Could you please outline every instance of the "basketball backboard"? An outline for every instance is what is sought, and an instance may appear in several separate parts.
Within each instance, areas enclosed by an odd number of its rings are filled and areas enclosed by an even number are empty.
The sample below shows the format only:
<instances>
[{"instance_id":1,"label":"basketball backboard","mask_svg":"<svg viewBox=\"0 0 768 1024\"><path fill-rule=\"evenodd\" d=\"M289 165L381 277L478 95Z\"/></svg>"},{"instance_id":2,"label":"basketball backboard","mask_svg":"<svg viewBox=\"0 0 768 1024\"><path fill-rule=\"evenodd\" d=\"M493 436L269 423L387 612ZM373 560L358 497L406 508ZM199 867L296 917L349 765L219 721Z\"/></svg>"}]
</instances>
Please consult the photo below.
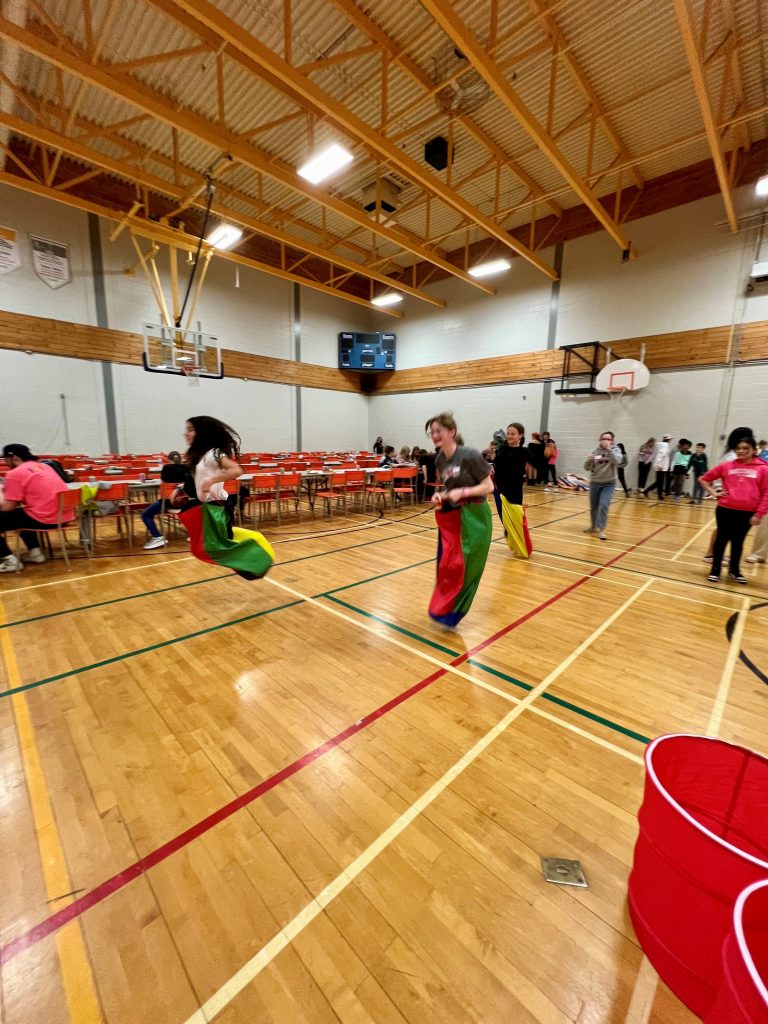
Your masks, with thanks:
<instances>
[{"instance_id":1,"label":"basketball backboard","mask_svg":"<svg viewBox=\"0 0 768 1024\"><path fill-rule=\"evenodd\" d=\"M607 363L600 371L595 381L595 389L602 392L636 391L649 385L650 375L647 365L635 359L617 359Z\"/></svg>"},{"instance_id":2,"label":"basketball backboard","mask_svg":"<svg viewBox=\"0 0 768 1024\"><path fill-rule=\"evenodd\" d=\"M166 325L144 322L143 327L143 337L144 347L143 356L144 368L149 372L172 374L184 376L190 367L196 368L196 376L217 379L221 379L224 375L219 340L217 336L194 330L178 328Z\"/></svg>"}]
</instances>

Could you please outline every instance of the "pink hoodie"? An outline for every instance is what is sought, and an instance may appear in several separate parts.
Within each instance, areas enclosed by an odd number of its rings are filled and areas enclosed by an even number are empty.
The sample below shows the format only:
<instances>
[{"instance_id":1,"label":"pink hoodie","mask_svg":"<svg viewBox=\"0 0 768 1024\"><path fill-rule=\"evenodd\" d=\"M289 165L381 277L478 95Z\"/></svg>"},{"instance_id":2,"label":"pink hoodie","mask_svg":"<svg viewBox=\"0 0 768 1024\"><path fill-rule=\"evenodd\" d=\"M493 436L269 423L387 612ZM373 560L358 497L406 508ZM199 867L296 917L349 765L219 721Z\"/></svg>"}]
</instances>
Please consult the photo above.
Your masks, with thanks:
<instances>
[{"instance_id":1,"label":"pink hoodie","mask_svg":"<svg viewBox=\"0 0 768 1024\"><path fill-rule=\"evenodd\" d=\"M726 508L751 512L760 518L768 513L768 464L756 457L747 463L733 461L721 463L702 475L700 479L709 482L721 478L725 489L725 494L718 499L718 504Z\"/></svg>"}]
</instances>

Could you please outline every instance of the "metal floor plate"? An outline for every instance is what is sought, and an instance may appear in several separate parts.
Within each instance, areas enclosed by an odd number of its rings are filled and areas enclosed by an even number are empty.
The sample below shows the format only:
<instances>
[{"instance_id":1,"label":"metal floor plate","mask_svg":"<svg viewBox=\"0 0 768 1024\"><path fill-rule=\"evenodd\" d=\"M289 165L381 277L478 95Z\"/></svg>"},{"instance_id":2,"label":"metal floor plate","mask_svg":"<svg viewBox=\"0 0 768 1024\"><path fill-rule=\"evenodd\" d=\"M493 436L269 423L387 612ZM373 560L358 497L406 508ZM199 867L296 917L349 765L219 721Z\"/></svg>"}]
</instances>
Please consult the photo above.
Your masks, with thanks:
<instances>
[{"instance_id":1,"label":"metal floor plate","mask_svg":"<svg viewBox=\"0 0 768 1024\"><path fill-rule=\"evenodd\" d=\"M542 870L545 880L553 883L588 888L588 884L580 862L576 860L540 856Z\"/></svg>"}]
</instances>

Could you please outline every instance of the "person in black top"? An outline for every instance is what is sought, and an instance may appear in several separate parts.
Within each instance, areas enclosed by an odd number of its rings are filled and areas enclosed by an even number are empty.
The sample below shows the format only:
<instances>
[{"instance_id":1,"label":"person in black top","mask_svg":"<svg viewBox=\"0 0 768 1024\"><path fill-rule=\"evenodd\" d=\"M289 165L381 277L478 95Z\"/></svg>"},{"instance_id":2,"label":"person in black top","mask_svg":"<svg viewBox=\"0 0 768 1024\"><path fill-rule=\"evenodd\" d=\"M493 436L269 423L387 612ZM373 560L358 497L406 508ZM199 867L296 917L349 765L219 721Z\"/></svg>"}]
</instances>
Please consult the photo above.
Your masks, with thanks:
<instances>
[{"instance_id":1,"label":"person in black top","mask_svg":"<svg viewBox=\"0 0 768 1024\"><path fill-rule=\"evenodd\" d=\"M383 438L380 434L376 439L372 446L372 450L374 454L382 455L384 452Z\"/></svg>"},{"instance_id":2,"label":"person in black top","mask_svg":"<svg viewBox=\"0 0 768 1024\"><path fill-rule=\"evenodd\" d=\"M538 432L532 432L531 439L527 446L529 456L528 461L528 481L533 487L540 481L542 460L543 460L544 445Z\"/></svg>"},{"instance_id":3,"label":"person in black top","mask_svg":"<svg viewBox=\"0 0 768 1024\"><path fill-rule=\"evenodd\" d=\"M508 546L513 553L523 558L529 558L533 550L523 503L523 488L526 477L526 465L531 464L532 458L528 449L524 444L524 428L522 424L515 422L508 425L506 443L497 450L494 461L494 469L495 495L498 513L504 529Z\"/></svg>"},{"instance_id":4,"label":"person in black top","mask_svg":"<svg viewBox=\"0 0 768 1024\"><path fill-rule=\"evenodd\" d=\"M435 462L437 450L430 452L425 449L421 449L419 462L421 474L423 482L422 487L423 500L430 501L436 487L436 467Z\"/></svg>"}]
</instances>

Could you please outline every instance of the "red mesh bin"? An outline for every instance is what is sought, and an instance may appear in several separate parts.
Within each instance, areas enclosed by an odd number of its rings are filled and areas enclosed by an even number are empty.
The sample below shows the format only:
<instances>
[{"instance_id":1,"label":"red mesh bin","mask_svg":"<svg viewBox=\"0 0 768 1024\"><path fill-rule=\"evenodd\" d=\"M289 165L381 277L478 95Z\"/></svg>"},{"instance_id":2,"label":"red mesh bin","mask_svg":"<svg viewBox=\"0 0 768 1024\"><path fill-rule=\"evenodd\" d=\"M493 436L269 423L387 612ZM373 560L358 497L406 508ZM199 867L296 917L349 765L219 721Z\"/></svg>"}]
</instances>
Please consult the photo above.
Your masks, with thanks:
<instances>
[{"instance_id":1,"label":"red mesh bin","mask_svg":"<svg viewBox=\"0 0 768 1024\"><path fill-rule=\"evenodd\" d=\"M741 891L756 881L768 878L768 760L750 750L718 740L692 735L669 735L654 740L645 751L646 779L643 803L639 813L639 832L629 884L629 910L638 938L652 965L675 994L698 1016L705 1017L715 999L721 975L721 950L726 935L730 932L733 908Z\"/></svg>"},{"instance_id":2,"label":"red mesh bin","mask_svg":"<svg viewBox=\"0 0 768 1024\"><path fill-rule=\"evenodd\" d=\"M704 1024L768 1024L768 878L747 888L738 898L733 914L733 928L723 944L721 984L716 998Z\"/></svg>"}]
</instances>

